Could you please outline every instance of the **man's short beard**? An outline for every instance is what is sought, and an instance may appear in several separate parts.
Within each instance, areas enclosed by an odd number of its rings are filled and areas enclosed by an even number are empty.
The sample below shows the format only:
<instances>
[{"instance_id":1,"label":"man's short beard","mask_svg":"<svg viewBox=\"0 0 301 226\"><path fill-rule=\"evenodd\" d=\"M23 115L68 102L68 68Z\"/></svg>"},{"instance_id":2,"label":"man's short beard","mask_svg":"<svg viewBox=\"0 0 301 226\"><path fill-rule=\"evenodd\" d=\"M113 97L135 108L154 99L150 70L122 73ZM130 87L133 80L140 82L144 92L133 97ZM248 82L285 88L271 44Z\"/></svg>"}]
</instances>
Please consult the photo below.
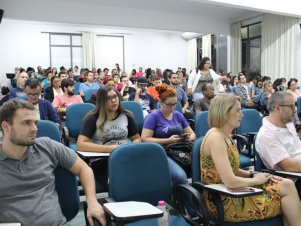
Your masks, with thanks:
<instances>
[{"instance_id":1,"label":"man's short beard","mask_svg":"<svg viewBox=\"0 0 301 226\"><path fill-rule=\"evenodd\" d=\"M66 93L70 96L73 96L74 95L74 91L69 91Z\"/></svg>"}]
</instances>

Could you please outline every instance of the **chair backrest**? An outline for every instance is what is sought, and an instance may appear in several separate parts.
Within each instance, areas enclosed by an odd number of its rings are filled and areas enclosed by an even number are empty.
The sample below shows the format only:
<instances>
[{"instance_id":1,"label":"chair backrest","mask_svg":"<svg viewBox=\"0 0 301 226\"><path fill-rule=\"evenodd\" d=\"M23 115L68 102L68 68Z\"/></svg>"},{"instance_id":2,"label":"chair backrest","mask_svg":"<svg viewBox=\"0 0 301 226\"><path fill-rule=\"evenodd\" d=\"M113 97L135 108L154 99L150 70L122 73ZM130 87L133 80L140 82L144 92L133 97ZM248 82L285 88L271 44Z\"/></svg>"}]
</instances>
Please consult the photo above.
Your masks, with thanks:
<instances>
[{"instance_id":1,"label":"chair backrest","mask_svg":"<svg viewBox=\"0 0 301 226\"><path fill-rule=\"evenodd\" d=\"M299 119L301 120L301 97L298 97L297 102L297 114Z\"/></svg>"},{"instance_id":2,"label":"chair backrest","mask_svg":"<svg viewBox=\"0 0 301 226\"><path fill-rule=\"evenodd\" d=\"M82 126L82 121L87 112L91 111L96 106L90 103L82 103L80 104L73 104L67 107L66 112L66 127L68 128L69 136L73 138L77 138L80 132L80 130Z\"/></svg>"},{"instance_id":3,"label":"chair backrest","mask_svg":"<svg viewBox=\"0 0 301 226\"><path fill-rule=\"evenodd\" d=\"M259 172L263 170L263 169L267 169L262 160L259 154L256 149L255 145L254 144L254 148L253 151L254 149L255 160L254 165L255 171L259 171ZM254 141L256 139L255 137Z\"/></svg>"},{"instance_id":4,"label":"chair backrest","mask_svg":"<svg viewBox=\"0 0 301 226\"><path fill-rule=\"evenodd\" d=\"M258 132L260 128L262 125L262 119L259 112L253 109L244 109L242 110L243 116L242 120L240 125L241 126L237 128L237 134L243 134L253 132Z\"/></svg>"},{"instance_id":5,"label":"chair backrest","mask_svg":"<svg viewBox=\"0 0 301 226\"><path fill-rule=\"evenodd\" d=\"M180 102L177 102L177 105L175 110L181 113L183 113L182 108L182 106Z\"/></svg>"},{"instance_id":6,"label":"chair backrest","mask_svg":"<svg viewBox=\"0 0 301 226\"><path fill-rule=\"evenodd\" d=\"M77 95L79 94L79 87L81 83L77 81L75 82L74 83L74 94Z\"/></svg>"},{"instance_id":7,"label":"chair backrest","mask_svg":"<svg viewBox=\"0 0 301 226\"><path fill-rule=\"evenodd\" d=\"M77 214L79 210L80 204L78 187L77 182L75 175L74 175L68 171L60 167L57 167L55 171L55 185L63 215L66 217L67 221L69 221L74 218Z\"/></svg>"},{"instance_id":8,"label":"chair backrest","mask_svg":"<svg viewBox=\"0 0 301 226\"><path fill-rule=\"evenodd\" d=\"M46 83L45 85L44 83L43 92L45 95L45 90L52 85L50 84L52 83Z\"/></svg>"},{"instance_id":9,"label":"chair backrest","mask_svg":"<svg viewBox=\"0 0 301 226\"><path fill-rule=\"evenodd\" d=\"M132 112L135 122L139 132L141 132L142 131L144 119L143 112L141 105L137 102L131 101L122 101L122 106L127 110L131 112Z\"/></svg>"},{"instance_id":10,"label":"chair backrest","mask_svg":"<svg viewBox=\"0 0 301 226\"><path fill-rule=\"evenodd\" d=\"M97 89L87 89L86 91L85 89L84 96L84 102L88 102L91 98L93 93L97 92L99 90Z\"/></svg>"},{"instance_id":11,"label":"chair backrest","mask_svg":"<svg viewBox=\"0 0 301 226\"><path fill-rule=\"evenodd\" d=\"M149 142L144 142L142 143L128 144L119 147L112 152L109 159L109 168L108 172L109 176L109 196L117 201L141 201L150 203L156 206L159 200L163 200L168 201L169 197L171 194L171 182L166 153L162 146L158 144Z\"/></svg>"},{"instance_id":12,"label":"chair backrest","mask_svg":"<svg viewBox=\"0 0 301 226\"><path fill-rule=\"evenodd\" d=\"M55 171L55 185L63 215L66 217L67 221L69 221L74 218L77 214L79 210L80 203L78 190L77 181L75 175L64 169L58 166ZM37 137L41 137L45 136L56 141L61 142L60 132L57 125L54 122L46 120L40 120L37 125L38 130Z\"/></svg>"},{"instance_id":13,"label":"chair backrest","mask_svg":"<svg viewBox=\"0 0 301 226\"><path fill-rule=\"evenodd\" d=\"M49 137L49 138L54 140L58 142L61 142L61 135L58 127L54 122L47 120L39 120L37 126L38 130L37 133L37 137Z\"/></svg>"},{"instance_id":14,"label":"chair backrest","mask_svg":"<svg viewBox=\"0 0 301 226\"><path fill-rule=\"evenodd\" d=\"M204 112L200 112L196 117L195 122L195 130L196 136L197 138L205 136L205 135L210 128L209 124L208 123L208 111L202 111Z\"/></svg>"},{"instance_id":15,"label":"chair backrest","mask_svg":"<svg viewBox=\"0 0 301 226\"><path fill-rule=\"evenodd\" d=\"M200 181L201 177L200 170L200 151L201 145L203 141L203 137L199 137L195 142L193 146L192 157L192 182L195 182Z\"/></svg>"}]
</instances>

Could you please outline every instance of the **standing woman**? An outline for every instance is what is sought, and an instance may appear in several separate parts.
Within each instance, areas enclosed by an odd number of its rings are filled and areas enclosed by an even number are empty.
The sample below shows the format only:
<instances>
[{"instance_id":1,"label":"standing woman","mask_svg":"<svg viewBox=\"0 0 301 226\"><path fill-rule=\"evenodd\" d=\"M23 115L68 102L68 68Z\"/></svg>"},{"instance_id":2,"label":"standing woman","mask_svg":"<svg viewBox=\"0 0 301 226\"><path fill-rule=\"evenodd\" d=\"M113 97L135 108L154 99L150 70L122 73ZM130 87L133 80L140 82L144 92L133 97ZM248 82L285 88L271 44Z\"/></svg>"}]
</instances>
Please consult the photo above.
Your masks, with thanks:
<instances>
[{"instance_id":1,"label":"standing woman","mask_svg":"<svg viewBox=\"0 0 301 226\"><path fill-rule=\"evenodd\" d=\"M202 85L209 83L213 85L215 88L216 93L217 91L216 89L217 87L215 83L216 80L220 79L220 76L213 71L215 70L210 69L211 63L210 59L207 57L203 57L205 58L202 58L200 63L196 69L192 71L189 77L188 83L187 86L188 86L187 95L189 96L193 95L193 99L194 101L203 97L201 90Z\"/></svg>"},{"instance_id":2,"label":"standing woman","mask_svg":"<svg viewBox=\"0 0 301 226\"><path fill-rule=\"evenodd\" d=\"M293 181L266 173L253 173L245 170L239 169L239 154L231 137L231 133L235 128L239 127L242 117L240 98L232 94L222 94L215 97L211 102L208 114L208 121L211 128L205 136L201 148L201 178L203 183L208 184L216 184L223 183L228 188L235 188L249 186L254 186L263 189L263 194L241 198L234 198L227 196L223 196L224 216L225 221L234 222L240 222L265 219L283 214L283 221L285 226L295 226L300 225L301 219L301 206L297 191ZM214 213L217 210L211 200L206 193L204 197L210 212Z\"/></svg>"},{"instance_id":3,"label":"standing woman","mask_svg":"<svg viewBox=\"0 0 301 226\"><path fill-rule=\"evenodd\" d=\"M51 79L51 86L46 88L45 91L44 98L50 101L51 102L53 102L54 97L63 94L63 90L61 88L61 79L57 76L53 76Z\"/></svg>"},{"instance_id":4,"label":"standing woman","mask_svg":"<svg viewBox=\"0 0 301 226\"><path fill-rule=\"evenodd\" d=\"M187 135L185 139L188 141L195 140L195 134L191 128L188 124L182 113L175 110L177 103L177 95L176 90L170 87L166 84L162 84L161 86L155 87L159 94L159 101L161 108L149 114L145 119L141 137L142 141L147 142L154 142L162 145L166 145L176 143L182 140L181 135L185 133ZM168 157L168 162L172 183L174 188L179 184L188 183L187 176L185 172L176 162L169 158Z\"/></svg>"}]
</instances>

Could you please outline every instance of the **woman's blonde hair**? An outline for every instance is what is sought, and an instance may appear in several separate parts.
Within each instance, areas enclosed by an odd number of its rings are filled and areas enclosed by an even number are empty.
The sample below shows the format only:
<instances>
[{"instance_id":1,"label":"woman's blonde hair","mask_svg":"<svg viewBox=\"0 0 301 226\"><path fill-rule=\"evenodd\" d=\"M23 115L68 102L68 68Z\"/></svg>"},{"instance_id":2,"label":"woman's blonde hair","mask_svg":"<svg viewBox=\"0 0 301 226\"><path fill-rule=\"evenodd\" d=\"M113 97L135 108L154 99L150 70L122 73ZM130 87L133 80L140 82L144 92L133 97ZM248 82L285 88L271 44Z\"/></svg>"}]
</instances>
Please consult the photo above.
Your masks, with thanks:
<instances>
[{"instance_id":1,"label":"woman's blonde hair","mask_svg":"<svg viewBox=\"0 0 301 226\"><path fill-rule=\"evenodd\" d=\"M234 95L234 94L227 93L225 94L220 94L213 98L210 104L209 110L208 113L208 122L211 127L221 128L222 127L226 124L228 118L228 114L237 101L241 102L239 97Z\"/></svg>"},{"instance_id":2,"label":"woman's blonde hair","mask_svg":"<svg viewBox=\"0 0 301 226\"><path fill-rule=\"evenodd\" d=\"M267 81L263 83L263 92L266 92L267 91L267 87L270 85L271 85L273 84L269 81Z\"/></svg>"}]
</instances>

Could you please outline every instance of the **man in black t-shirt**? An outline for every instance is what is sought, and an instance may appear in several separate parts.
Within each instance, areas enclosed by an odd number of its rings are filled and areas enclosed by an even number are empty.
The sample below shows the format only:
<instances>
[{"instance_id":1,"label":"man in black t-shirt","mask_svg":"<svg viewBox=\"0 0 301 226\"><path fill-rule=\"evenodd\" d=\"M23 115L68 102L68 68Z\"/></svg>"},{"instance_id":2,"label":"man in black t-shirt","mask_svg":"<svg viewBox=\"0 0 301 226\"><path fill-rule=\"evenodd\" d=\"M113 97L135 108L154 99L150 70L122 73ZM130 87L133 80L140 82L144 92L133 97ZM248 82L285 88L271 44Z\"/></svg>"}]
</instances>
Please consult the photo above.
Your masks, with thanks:
<instances>
[{"instance_id":1,"label":"man in black t-shirt","mask_svg":"<svg viewBox=\"0 0 301 226\"><path fill-rule=\"evenodd\" d=\"M136 81L138 89L137 89L135 93L134 92L130 94L129 100L132 101L139 102L143 110L144 117L145 117L152 111L156 109L156 105L153 97L146 93L147 83L147 79L144 77L138 77Z\"/></svg>"},{"instance_id":2,"label":"man in black t-shirt","mask_svg":"<svg viewBox=\"0 0 301 226\"><path fill-rule=\"evenodd\" d=\"M129 86L129 80L127 76L121 76L120 80L122 85L122 88L118 90L122 96L124 101L128 100L131 94L131 93L135 93L136 91L136 89L132 87Z\"/></svg>"}]
</instances>

